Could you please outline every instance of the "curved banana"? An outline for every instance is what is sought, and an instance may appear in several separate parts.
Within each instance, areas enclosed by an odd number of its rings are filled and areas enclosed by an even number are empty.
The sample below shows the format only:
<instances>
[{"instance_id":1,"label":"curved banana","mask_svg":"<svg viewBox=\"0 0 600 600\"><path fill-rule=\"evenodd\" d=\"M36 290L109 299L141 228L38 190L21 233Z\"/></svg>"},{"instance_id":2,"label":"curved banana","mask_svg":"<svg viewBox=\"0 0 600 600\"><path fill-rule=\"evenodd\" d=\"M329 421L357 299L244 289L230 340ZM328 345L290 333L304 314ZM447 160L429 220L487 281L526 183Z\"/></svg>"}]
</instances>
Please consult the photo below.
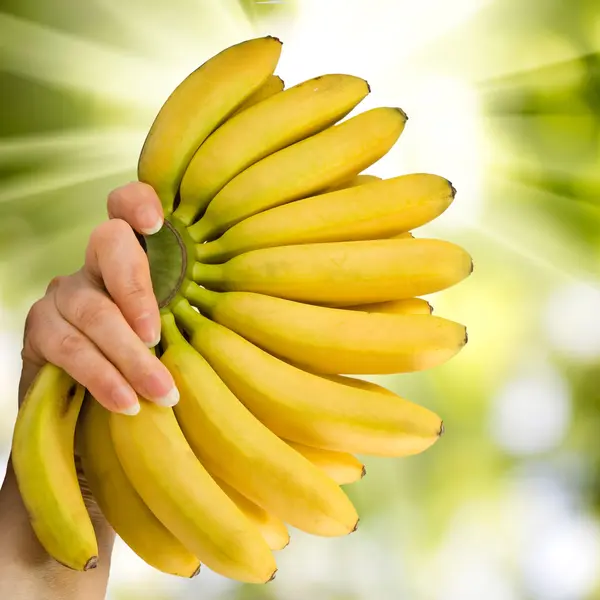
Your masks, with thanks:
<instances>
[{"instance_id":1,"label":"curved banana","mask_svg":"<svg viewBox=\"0 0 600 600\"><path fill-rule=\"evenodd\" d=\"M212 239L230 227L248 217L273 207L317 193L360 172L384 156L393 146L403 131L407 118L404 112L396 108L374 108L262 159L231 180L211 201L203 217L188 230L194 242L202 242Z\"/></svg>"},{"instance_id":2,"label":"curved banana","mask_svg":"<svg viewBox=\"0 0 600 600\"><path fill-rule=\"evenodd\" d=\"M145 504L128 479L119 461L112 442L109 424L109 412L90 396L86 401L78 425L78 448L81 455L83 469L90 489L98 505L106 519L116 532L131 549L148 564L165 573L185 577L193 577L200 571L200 563L158 519Z\"/></svg>"},{"instance_id":3,"label":"curved banana","mask_svg":"<svg viewBox=\"0 0 600 600\"><path fill-rule=\"evenodd\" d=\"M382 178L374 175L366 174L359 174L347 180L334 185L331 187L326 189L325 191L328 192L360 186L369 183L373 183L377 181L381 181Z\"/></svg>"},{"instance_id":4,"label":"curved banana","mask_svg":"<svg viewBox=\"0 0 600 600\"><path fill-rule=\"evenodd\" d=\"M260 294L244 292L212 292L190 282L182 290L183 295L204 314L269 352L313 372L329 374L385 374L417 371L432 368L449 360L463 347L467 340L465 327L452 321L428 315L370 313L311 305Z\"/></svg>"},{"instance_id":5,"label":"curved banana","mask_svg":"<svg viewBox=\"0 0 600 600\"><path fill-rule=\"evenodd\" d=\"M171 214L181 179L193 155L202 143L241 103L262 86L275 69L281 53L281 41L270 36L250 40L231 46L210 59L191 74L176 88L163 105L150 129L142 149L138 165L138 177L140 181L150 184L158 194L166 216Z\"/></svg>"},{"instance_id":6,"label":"curved banana","mask_svg":"<svg viewBox=\"0 0 600 600\"><path fill-rule=\"evenodd\" d=\"M360 480L366 475L366 468L357 458L350 454L310 447L305 445L290 441L286 441L290 446L330 476L337 484L342 485L350 484Z\"/></svg>"},{"instance_id":7,"label":"curved banana","mask_svg":"<svg viewBox=\"0 0 600 600\"><path fill-rule=\"evenodd\" d=\"M177 299L172 308L176 318L190 336L190 343L199 351L229 388L264 425L281 438L314 447L344 452L388 456L402 456L422 452L436 441L443 430L440 418L428 409L412 403L374 384L337 376L321 376L304 371L281 360L260 349L237 334L201 315L183 299Z\"/></svg>"},{"instance_id":8,"label":"curved banana","mask_svg":"<svg viewBox=\"0 0 600 600\"><path fill-rule=\"evenodd\" d=\"M214 265L196 263L193 268L193 277L196 282L210 289L222 291L248 291L311 303L349 306L421 296L449 288L467 277L472 271L472 259L464 249L449 242L433 239L393 239L310 244L259 249L237 256L222 264Z\"/></svg>"},{"instance_id":9,"label":"curved banana","mask_svg":"<svg viewBox=\"0 0 600 600\"><path fill-rule=\"evenodd\" d=\"M256 526L248 520L213 480L195 456L185 439L171 408L162 407L140 398L141 411L133 417L115 413L110 414L109 423L114 447L125 473L144 502L163 524L195 555L208 567L219 574L244 582L263 583L271 580L276 572L276 565L271 552Z\"/></svg>"},{"instance_id":10,"label":"curved banana","mask_svg":"<svg viewBox=\"0 0 600 600\"><path fill-rule=\"evenodd\" d=\"M398 300L344 307L348 310L354 310L368 312L391 314L402 314L429 315L433 313L433 308L431 304L425 300L420 298L408 298Z\"/></svg>"},{"instance_id":11,"label":"curved banana","mask_svg":"<svg viewBox=\"0 0 600 600\"><path fill-rule=\"evenodd\" d=\"M251 501L225 482L217 477L214 477L215 481L246 517L257 526L271 550L277 551L282 550L288 546L290 541L289 533L283 521L263 509Z\"/></svg>"},{"instance_id":12,"label":"curved banana","mask_svg":"<svg viewBox=\"0 0 600 600\"><path fill-rule=\"evenodd\" d=\"M62 564L72 569L85 571L98 566L98 549L95 533L79 487L74 458L74 440L76 424L84 396L85 390L61 369L51 364L46 364L40 371L29 389L17 416L12 445L12 459L20 493L30 518L31 524L38 539L49 555Z\"/></svg>"},{"instance_id":13,"label":"curved banana","mask_svg":"<svg viewBox=\"0 0 600 600\"><path fill-rule=\"evenodd\" d=\"M172 374L181 396L174 410L181 427L195 454L208 471L223 480L259 506L295 527L309 533L325 536L345 535L353 531L358 519L355 509L343 492L331 479L294 451L256 419L228 388L202 356L191 347L178 330L172 315L162 314L162 343L167 349L160 358Z\"/></svg>"},{"instance_id":14,"label":"curved banana","mask_svg":"<svg viewBox=\"0 0 600 600\"><path fill-rule=\"evenodd\" d=\"M349 113L369 92L368 84L362 79L348 75L326 75L303 82L256 105L224 123L200 147L191 161L182 179L180 193L181 201L174 215L188 226L204 211L211 200L226 184L245 169L266 156L325 129Z\"/></svg>"},{"instance_id":15,"label":"curved banana","mask_svg":"<svg viewBox=\"0 0 600 600\"><path fill-rule=\"evenodd\" d=\"M230 118L259 103L284 90L285 84L281 77L276 75L272 75L267 78L267 80L231 114L229 118Z\"/></svg>"},{"instance_id":16,"label":"curved banana","mask_svg":"<svg viewBox=\"0 0 600 600\"><path fill-rule=\"evenodd\" d=\"M433 220L446 210L454 198L455 190L447 180L436 175L424 174L413 174L365 184L315 196L280 206L255 215L235 225L214 241L196 245L196 259L200 262L209 263L222 262L240 254L257 249L270 247L314 243L380 239L421 226Z\"/></svg>"}]
</instances>

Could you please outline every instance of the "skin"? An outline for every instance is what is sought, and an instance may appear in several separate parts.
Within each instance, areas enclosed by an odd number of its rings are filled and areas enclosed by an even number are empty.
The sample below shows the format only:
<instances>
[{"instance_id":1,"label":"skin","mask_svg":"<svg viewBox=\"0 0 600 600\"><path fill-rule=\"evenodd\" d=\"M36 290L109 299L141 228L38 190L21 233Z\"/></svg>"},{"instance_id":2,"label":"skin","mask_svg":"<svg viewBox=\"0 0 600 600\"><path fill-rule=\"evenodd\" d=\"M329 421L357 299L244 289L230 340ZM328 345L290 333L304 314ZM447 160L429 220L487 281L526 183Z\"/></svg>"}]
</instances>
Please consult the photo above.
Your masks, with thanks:
<instances>
[{"instance_id":1,"label":"skin","mask_svg":"<svg viewBox=\"0 0 600 600\"><path fill-rule=\"evenodd\" d=\"M152 290L148 262L134 232L149 235L159 230L163 221L163 212L158 197L150 186L140 183L132 183L112 191L108 199L108 220L97 227L90 236L83 267L75 273L52 280L44 296L33 305L26 320L22 356L23 365L19 388L19 404L39 369L48 361L59 366L88 389L99 402L111 411L133 414L139 409L137 394L163 405L174 405L179 397L171 375L160 361L146 349L158 344L160 333L159 310ZM115 534L102 516L88 491L84 478L80 475L83 493L95 528L99 546L99 567L86 573L75 572L55 562L41 547L31 527L17 487L11 460L0 493L0 597L15 600L102 600L105 596Z\"/></svg>"}]
</instances>

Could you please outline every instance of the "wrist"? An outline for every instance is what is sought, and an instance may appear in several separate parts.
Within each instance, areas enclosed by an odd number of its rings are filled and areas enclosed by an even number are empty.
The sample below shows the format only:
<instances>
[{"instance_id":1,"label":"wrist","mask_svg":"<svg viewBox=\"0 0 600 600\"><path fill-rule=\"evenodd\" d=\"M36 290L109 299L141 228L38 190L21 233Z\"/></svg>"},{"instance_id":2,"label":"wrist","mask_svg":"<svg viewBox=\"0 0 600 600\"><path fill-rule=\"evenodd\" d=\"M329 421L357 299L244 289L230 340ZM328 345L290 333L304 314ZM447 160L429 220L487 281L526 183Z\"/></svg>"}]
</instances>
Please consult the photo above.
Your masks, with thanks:
<instances>
[{"instance_id":1,"label":"wrist","mask_svg":"<svg viewBox=\"0 0 600 600\"><path fill-rule=\"evenodd\" d=\"M11 598L11 600L77 600L84 598L91 600L104 600L114 538L113 530L102 520L93 519L99 547L99 566L94 570L84 573L71 570L58 563L48 555L37 539L20 496L14 471L9 460L5 479L0 490L0 556L0 598Z\"/></svg>"}]
</instances>

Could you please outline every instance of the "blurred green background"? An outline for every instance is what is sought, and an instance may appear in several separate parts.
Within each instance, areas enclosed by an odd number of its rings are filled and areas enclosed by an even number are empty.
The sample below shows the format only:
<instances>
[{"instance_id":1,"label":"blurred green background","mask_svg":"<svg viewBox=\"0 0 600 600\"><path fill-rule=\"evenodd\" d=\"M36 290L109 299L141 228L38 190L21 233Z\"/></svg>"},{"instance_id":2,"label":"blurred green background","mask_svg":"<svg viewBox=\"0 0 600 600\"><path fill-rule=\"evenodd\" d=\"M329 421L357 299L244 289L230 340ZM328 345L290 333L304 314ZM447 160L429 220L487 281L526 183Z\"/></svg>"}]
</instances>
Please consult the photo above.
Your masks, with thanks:
<instances>
[{"instance_id":1,"label":"blurred green background","mask_svg":"<svg viewBox=\"0 0 600 600\"><path fill-rule=\"evenodd\" d=\"M110 600L306 600L591 600L600 598L600 283L600 5L597 0L298 0L294 1L208 0L0 0L0 210L0 470L6 462L16 410L20 344L25 314L53 276L80 268L88 233L105 218L105 197L112 188L134 178L137 155L153 116L172 89L195 67L227 45L270 32L285 41L279 72L288 86L324 72L349 72L369 79L373 92L360 109L382 104L399 105L410 115L408 126L396 148L369 171L384 177L414 171L436 172L451 179L459 193L444 217L416 234L438 236L464 245L474 257L475 273L463 284L431 298L436 313L467 324L471 342L455 360L430 372L377 380L443 415L448 433L426 454L405 460L365 458L369 476L348 489L362 516L360 531L343 540L316 539L293 531L291 546L279 556L279 578L267 587L241 586L206 571L192 583L155 573L119 543L109 593Z\"/></svg>"}]
</instances>

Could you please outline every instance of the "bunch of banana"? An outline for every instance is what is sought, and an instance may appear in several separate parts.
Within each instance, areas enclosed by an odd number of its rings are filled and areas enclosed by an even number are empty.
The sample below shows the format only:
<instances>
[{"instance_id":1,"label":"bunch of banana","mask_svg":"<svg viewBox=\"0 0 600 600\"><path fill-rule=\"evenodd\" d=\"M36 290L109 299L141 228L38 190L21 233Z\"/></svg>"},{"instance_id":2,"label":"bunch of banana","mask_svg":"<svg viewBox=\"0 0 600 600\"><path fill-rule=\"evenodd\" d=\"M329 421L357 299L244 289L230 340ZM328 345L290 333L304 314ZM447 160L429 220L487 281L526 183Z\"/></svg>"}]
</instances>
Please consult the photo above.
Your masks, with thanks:
<instances>
[{"instance_id":1,"label":"bunch of banana","mask_svg":"<svg viewBox=\"0 0 600 600\"><path fill-rule=\"evenodd\" d=\"M471 258L461 247L443 240L414 238L411 231L439 217L453 201L456 191L445 178L421 172L384 180L363 172L393 148L408 120L401 109L380 107L345 118L371 91L365 80L346 74L326 74L287 89L274 73L282 47L278 39L267 37L243 42L216 55L188 77L166 101L151 128L139 158L139 178L157 190L167 217L162 231L145 239L156 297L162 312L162 339L155 351L174 377L182 398L172 410L141 400L141 412L133 417L107 412L69 376L50 364L41 370L19 413L12 451L20 489L40 542L55 559L74 569L86 570L97 565L97 541L78 486L73 453L79 453L90 490L107 520L127 544L150 565L167 573L191 578L203 564L220 574L246 582L268 582L277 571L273 553L289 545L288 525L319 536L343 536L356 530L359 517L341 486L361 480L367 470L353 454L398 457L424 452L444 431L440 416L356 375L412 372L438 366L453 357L467 342L465 326L438 316L421 296L444 290L466 278L472 271Z\"/></svg>"}]
</instances>

